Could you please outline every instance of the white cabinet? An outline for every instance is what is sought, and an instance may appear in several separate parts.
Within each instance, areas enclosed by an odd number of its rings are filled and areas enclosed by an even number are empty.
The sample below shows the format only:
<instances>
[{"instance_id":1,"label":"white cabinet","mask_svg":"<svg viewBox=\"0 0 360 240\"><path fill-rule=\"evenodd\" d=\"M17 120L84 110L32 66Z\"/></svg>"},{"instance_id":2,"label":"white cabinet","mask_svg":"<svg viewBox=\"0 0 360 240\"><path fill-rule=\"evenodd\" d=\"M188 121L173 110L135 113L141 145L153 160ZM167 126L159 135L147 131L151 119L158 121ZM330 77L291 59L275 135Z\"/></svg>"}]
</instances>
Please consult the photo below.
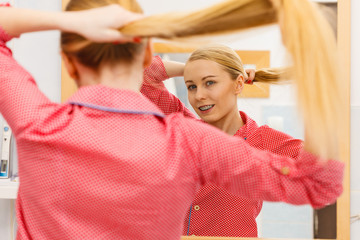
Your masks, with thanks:
<instances>
[{"instance_id":1,"label":"white cabinet","mask_svg":"<svg viewBox=\"0 0 360 240\"><path fill-rule=\"evenodd\" d=\"M11 179L0 179L0 199L16 199L19 185L19 182L13 182L9 180Z\"/></svg>"}]
</instances>

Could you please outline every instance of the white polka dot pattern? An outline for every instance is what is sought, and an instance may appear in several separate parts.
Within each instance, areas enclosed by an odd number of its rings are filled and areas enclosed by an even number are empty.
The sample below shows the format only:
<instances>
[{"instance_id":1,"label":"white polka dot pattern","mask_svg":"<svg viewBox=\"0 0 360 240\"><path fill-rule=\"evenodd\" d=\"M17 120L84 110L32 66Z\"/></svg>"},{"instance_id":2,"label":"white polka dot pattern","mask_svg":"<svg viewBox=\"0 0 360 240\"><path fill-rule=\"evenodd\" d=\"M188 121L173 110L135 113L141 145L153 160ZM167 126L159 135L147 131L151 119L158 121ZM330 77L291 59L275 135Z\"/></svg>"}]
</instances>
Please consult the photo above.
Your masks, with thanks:
<instances>
[{"instance_id":1,"label":"white polka dot pattern","mask_svg":"<svg viewBox=\"0 0 360 240\"><path fill-rule=\"evenodd\" d=\"M195 195L197 187L206 184L214 184L241 196L260 200L281 201L297 204L311 203L315 208L335 200L342 190L343 164L335 161L320 164L316 157L305 152L299 154L298 161L285 157L253 149L240 138L228 136L219 130L195 120L184 117L182 113L174 114L164 118L146 114L130 114L107 112L71 104L70 102L89 104L110 108L161 113L158 108L139 93L97 85L82 88L65 104L54 104L40 92L33 79L12 57L4 42L9 38L0 27L0 111L14 132L18 148L20 184L17 201L18 239L146 239L167 240L180 238L184 217ZM283 166L289 167L291 173L285 176L280 172Z\"/></svg>"}]
</instances>

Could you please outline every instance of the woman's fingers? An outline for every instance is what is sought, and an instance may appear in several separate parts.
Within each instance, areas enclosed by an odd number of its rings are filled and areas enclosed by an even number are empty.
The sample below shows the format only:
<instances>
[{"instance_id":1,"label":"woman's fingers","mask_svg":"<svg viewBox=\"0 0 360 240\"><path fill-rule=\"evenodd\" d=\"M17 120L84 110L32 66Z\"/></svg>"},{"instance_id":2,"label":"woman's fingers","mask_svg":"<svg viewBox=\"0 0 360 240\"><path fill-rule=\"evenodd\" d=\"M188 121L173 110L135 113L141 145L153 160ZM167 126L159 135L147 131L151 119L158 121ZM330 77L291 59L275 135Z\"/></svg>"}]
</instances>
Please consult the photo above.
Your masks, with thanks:
<instances>
[{"instance_id":1,"label":"woman's fingers","mask_svg":"<svg viewBox=\"0 0 360 240\"><path fill-rule=\"evenodd\" d=\"M246 75L247 73L247 78L245 78L245 83L250 84L252 84L255 77L255 69L245 69Z\"/></svg>"},{"instance_id":2,"label":"woman's fingers","mask_svg":"<svg viewBox=\"0 0 360 240\"><path fill-rule=\"evenodd\" d=\"M125 9L118 5L109 5L109 6L88 10L81 11L77 12L70 12L73 20L72 25L73 31L94 42L116 42L120 43L129 42L139 42L139 39L134 36L126 36L121 33L118 29L119 29L129 23L143 18L143 15L131 12Z\"/></svg>"},{"instance_id":3,"label":"woman's fingers","mask_svg":"<svg viewBox=\"0 0 360 240\"><path fill-rule=\"evenodd\" d=\"M141 43L142 39L140 37L136 37L123 35L120 31L116 30L109 30L106 37L103 38L107 41L104 42L111 42L114 44L119 44L132 42L135 43Z\"/></svg>"}]
</instances>

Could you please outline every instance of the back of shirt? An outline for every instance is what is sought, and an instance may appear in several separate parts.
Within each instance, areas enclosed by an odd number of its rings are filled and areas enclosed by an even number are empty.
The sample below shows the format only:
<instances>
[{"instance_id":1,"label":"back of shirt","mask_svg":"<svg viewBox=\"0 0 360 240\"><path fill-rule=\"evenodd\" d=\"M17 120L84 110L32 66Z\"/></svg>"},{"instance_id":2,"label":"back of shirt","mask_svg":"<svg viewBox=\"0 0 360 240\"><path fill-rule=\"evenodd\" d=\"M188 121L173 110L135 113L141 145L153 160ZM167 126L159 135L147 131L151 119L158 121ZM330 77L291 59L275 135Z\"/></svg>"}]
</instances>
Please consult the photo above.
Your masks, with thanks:
<instances>
[{"instance_id":1,"label":"back of shirt","mask_svg":"<svg viewBox=\"0 0 360 240\"><path fill-rule=\"evenodd\" d=\"M19 195L18 213L20 238L32 239L175 239L180 236L183 217L192 200L196 187L192 166L187 160L188 153L184 150L180 134L171 131L164 119L150 114L116 113L70 104L64 104L47 111L40 112L43 116L18 137L21 184ZM72 100L88 102L85 96L90 96L94 99L101 99L102 103L92 102L96 104L111 107L107 101L110 97L120 103L117 109L128 109L141 110L141 104L150 110L151 104L141 96L128 91L119 91L100 86L80 90ZM125 103L135 101L135 105Z\"/></svg>"}]
</instances>

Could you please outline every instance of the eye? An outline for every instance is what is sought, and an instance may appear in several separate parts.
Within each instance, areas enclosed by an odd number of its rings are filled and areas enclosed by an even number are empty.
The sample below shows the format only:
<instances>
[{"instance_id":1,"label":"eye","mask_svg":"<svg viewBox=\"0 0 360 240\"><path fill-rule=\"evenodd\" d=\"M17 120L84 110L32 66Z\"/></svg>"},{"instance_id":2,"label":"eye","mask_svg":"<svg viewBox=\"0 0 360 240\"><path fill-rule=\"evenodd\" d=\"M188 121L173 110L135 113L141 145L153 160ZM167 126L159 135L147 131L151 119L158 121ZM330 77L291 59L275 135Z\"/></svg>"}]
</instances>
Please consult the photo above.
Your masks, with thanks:
<instances>
[{"instance_id":1,"label":"eye","mask_svg":"<svg viewBox=\"0 0 360 240\"><path fill-rule=\"evenodd\" d=\"M215 84L215 82L213 81L207 81L206 84L206 86L209 86Z\"/></svg>"},{"instance_id":2,"label":"eye","mask_svg":"<svg viewBox=\"0 0 360 240\"><path fill-rule=\"evenodd\" d=\"M196 85L190 85L186 88L188 88L188 90L192 90L196 88Z\"/></svg>"}]
</instances>

